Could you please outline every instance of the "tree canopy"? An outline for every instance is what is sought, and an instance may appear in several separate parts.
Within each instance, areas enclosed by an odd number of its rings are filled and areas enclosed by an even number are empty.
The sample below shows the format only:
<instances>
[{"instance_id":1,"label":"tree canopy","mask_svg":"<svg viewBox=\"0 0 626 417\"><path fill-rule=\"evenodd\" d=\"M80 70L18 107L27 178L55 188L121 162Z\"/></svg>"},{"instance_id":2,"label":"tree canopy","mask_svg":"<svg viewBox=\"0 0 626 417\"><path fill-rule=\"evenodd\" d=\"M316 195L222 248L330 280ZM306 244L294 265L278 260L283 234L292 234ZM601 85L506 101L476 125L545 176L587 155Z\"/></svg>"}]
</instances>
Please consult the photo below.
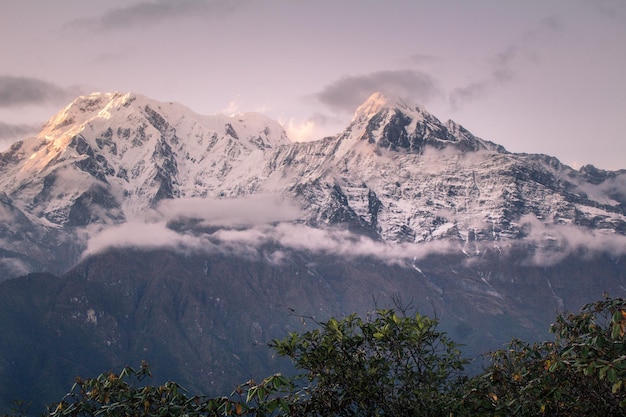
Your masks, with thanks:
<instances>
[{"instance_id":1,"label":"tree canopy","mask_svg":"<svg viewBox=\"0 0 626 417\"><path fill-rule=\"evenodd\" d=\"M626 416L626 303L625 299L605 297L601 300L585 305L578 314L559 314L551 328L555 341L530 344L521 340L513 340L507 348L486 354L489 364L477 375L470 377L463 370L468 361L462 357L458 345L437 329L438 320L419 314L409 315L390 309L379 309L363 318L354 315L319 323L315 329L300 333L291 333L283 339L270 341L269 346L279 355L290 358L299 372L290 378L277 373L259 382L249 381L237 387L230 395L213 398L190 395L176 383L168 382L160 386L145 385L151 371L145 362L137 369L126 367L118 374L109 372L90 379L77 379L68 394L49 408L49 417L74 416L399 416Z\"/></svg>"}]
</instances>

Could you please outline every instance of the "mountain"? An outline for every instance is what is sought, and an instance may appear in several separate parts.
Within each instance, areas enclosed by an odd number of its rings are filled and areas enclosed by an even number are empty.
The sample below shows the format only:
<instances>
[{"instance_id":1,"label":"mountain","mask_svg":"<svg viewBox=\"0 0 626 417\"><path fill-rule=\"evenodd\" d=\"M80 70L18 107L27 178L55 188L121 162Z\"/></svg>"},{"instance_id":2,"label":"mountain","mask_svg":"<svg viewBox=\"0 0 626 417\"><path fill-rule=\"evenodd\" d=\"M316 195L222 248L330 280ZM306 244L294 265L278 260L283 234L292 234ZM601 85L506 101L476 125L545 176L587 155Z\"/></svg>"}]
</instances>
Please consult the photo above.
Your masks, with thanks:
<instances>
[{"instance_id":1,"label":"mountain","mask_svg":"<svg viewBox=\"0 0 626 417\"><path fill-rule=\"evenodd\" d=\"M215 200L244 198L254 195L281 195L302 210L298 220L314 227L340 224L380 242L422 242L444 239L462 244L466 251L477 252L493 245L506 246L529 235L546 234L533 245L553 247L552 232L544 229L559 225L576 225L580 231L619 236L626 234L626 214L625 171L609 172L586 166L577 171L546 155L511 154L499 145L477 138L453 121L443 123L419 107L375 95L358 108L351 124L339 135L308 143L290 143L280 125L258 114L200 116L175 103L160 103L135 94L112 93L80 97L50 120L38 136L15 143L8 151L0 155L0 201L7 230L3 231L3 277L44 269L59 273L72 267L87 245L85 230L99 229L145 219L148 212L182 204L171 201L193 200L196 205L208 205ZM55 254L51 258L35 252L39 249Z\"/></svg>"},{"instance_id":2,"label":"mountain","mask_svg":"<svg viewBox=\"0 0 626 417\"><path fill-rule=\"evenodd\" d=\"M473 355L498 347L514 336L535 340L543 337L556 311L576 309L606 292L619 297L626 289L626 171L604 171L588 165L576 170L549 156L511 153L498 144L476 137L454 121L442 122L421 107L375 94L358 108L350 125L338 135L307 143L291 143L279 124L259 114L200 116L176 103L161 103L138 94L101 93L79 97L48 122L37 136L17 142L0 156L0 319L4 330L0 344L0 407L17 398L53 401L67 389L75 375L89 376L146 359L155 366L156 378L177 380L194 391L221 394L251 377L260 378L282 366L260 343L302 328L298 314L320 319L402 302L441 319L442 326Z\"/></svg>"}]
</instances>

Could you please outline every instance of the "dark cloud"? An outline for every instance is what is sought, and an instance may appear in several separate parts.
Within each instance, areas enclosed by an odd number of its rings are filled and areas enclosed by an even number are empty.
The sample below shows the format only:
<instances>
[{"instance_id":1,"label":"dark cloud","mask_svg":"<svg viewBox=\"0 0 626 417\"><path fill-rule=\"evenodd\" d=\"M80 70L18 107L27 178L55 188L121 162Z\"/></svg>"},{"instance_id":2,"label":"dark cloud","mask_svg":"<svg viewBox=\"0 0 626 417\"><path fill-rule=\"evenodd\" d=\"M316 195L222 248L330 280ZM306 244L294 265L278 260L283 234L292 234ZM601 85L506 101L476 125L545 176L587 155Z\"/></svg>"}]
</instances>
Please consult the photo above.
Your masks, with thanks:
<instances>
[{"instance_id":1,"label":"dark cloud","mask_svg":"<svg viewBox=\"0 0 626 417\"><path fill-rule=\"evenodd\" d=\"M35 134L41 129L41 124L32 125L24 124L9 124L0 122L0 140L12 139L16 139L25 137L30 135Z\"/></svg>"},{"instance_id":2,"label":"dark cloud","mask_svg":"<svg viewBox=\"0 0 626 417\"><path fill-rule=\"evenodd\" d=\"M0 108L25 106L32 105L63 104L81 94L79 87L72 87L64 88L36 78L11 76L9 75L0 75Z\"/></svg>"},{"instance_id":3,"label":"dark cloud","mask_svg":"<svg viewBox=\"0 0 626 417\"><path fill-rule=\"evenodd\" d=\"M141 27L174 18L189 17L218 17L229 13L243 4L243 0L236 1L230 0L180 0L176 1L164 0L147 1L120 8L112 9L99 17L94 19L81 19L70 22L65 28L80 27L92 27L99 30L105 30Z\"/></svg>"},{"instance_id":4,"label":"dark cloud","mask_svg":"<svg viewBox=\"0 0 626 417\"><path fill-rule=\"evenodd\" d=\"M369 74L356 76L346 76L325 87L321 92L315 94L315 98L333 110L338 111L352 112L369 97L376 92L380 92L387 96L398 97L420 103L427 102L440 93L436 80L429 75L418 71L406 70L390 70L374 72Z\"/></svg>"}]
</instances>

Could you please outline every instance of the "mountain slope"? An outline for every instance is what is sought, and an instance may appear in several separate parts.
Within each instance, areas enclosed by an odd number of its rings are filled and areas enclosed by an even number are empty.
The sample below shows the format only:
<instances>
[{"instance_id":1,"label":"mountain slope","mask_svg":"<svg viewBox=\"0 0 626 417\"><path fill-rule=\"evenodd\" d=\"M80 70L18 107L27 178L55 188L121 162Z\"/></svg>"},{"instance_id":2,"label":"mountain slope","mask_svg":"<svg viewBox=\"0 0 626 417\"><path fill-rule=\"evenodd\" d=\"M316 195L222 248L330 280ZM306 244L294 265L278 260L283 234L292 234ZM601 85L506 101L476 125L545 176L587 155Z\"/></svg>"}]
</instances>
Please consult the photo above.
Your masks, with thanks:
<instances>
[{"instance_id":1,"label":"mountain slope","mask_svg":"<svg viewBox=\"0 0 626 417\"><path fill-rule=\"evenodd\" d=\"M37 137L15 144L3 159L5 163L2 167L7 174L0 183L2 188L32 214L58 225L82 226L91 222L116 223L156 203L161 199L205 194L213 185L202 181L213 179L216 183L235 182L229 175L235 164L253 164L265 150L289 143L281 126L259 115L242 115L238 118L219 116L205 117L197 115L179 105L161 103L133 94L122 95L117 94L97 94L79 98L50 120ZM81 199L91 191L106 196L95 204L105 210L101 213L91 209L91 216L77 216L72 209L83 213ZM248 166L239 166L240 171Z\"/></svg>"},{"instance_id":2,"label":"mountain slope","mask_svg":"<svg viewBox=\"0 0 626 417\"><path fill-rule=\"evenodd\" d=\"M439 318L442 327L456 342L465 344L464 353L470 358L503 345L513 337L539 341L548 337L547 330L557 310L575 310L583 303L600 296L598 288L617 294L626 281L625 259L596 258L592 261L574 257L552 267L530 266L522 262L524 254L484 258L477 264L467 264L465 255L433 255L410 267L382 263L366 257L355 258L290 251L281 264L239 256L177 253L170 250L145 251L118 249L92 256L62 276L34 274L0 283L0 322L3 328L0 338L0 409L7 409L14 398L33 401L35 412L47 403L57 400L69 389L76 375L87 377L147 360L154 369L154 384L173 379L195 393L223 395L250 378L259 379L278 371L291 372L287 364L278 361L264 343L293 331L309 330L316 323L300 321L300 314L322 320L355 312L364 315L369 309L393 307L394 297L412 309Z\"/></svg>"}]
</instances>

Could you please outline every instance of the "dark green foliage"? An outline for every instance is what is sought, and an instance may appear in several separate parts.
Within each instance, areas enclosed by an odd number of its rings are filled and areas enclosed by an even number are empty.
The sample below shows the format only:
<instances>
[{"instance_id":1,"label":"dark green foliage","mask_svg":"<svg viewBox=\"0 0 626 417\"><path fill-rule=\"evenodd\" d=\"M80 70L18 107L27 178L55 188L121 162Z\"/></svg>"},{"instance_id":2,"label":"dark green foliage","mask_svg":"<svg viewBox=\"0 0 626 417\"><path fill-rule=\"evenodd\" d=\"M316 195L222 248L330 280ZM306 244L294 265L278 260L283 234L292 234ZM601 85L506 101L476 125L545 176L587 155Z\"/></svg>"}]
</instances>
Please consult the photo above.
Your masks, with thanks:
<instances>
[{"instance_id":1,"label":"dark green foliage","mask_svg":"<svg viewBox=\"0 0 626 417\"><path fill-rule=\"evenodd\" d=\"M11 414L3 414L5 413L0 414L1 417L26 417L28 414L30 408L30 404L22 400L14 400L12 404L11 410Z\"/></svg>"},{"instance_id":2,"label":"dark green foliage","mask_svg":"<svg viewBox=\"0 0 626 417\"><path fill-rule=\"evenodd\" d=\"M297 390L288 397L293 415L304 416L391 416L404 415L433 416L447 415L454 406L455 390L460 386L458 376L467 362L461 358L457 345L436 329L437 321L428 317L417 314L412 317L400 316L392 310L377 310L371 318L364 320L353 314L341 320L332 319L320 324L319 328L302 334L291 333L286 339L273 341L270 345L281 355L290 357L298 368L305 371L296 382Z\"/></svg>"},{"instance_id":3,"label":"dark green foliage","mask_svg":"<svg viewBox=\"0 0 626 417\"><path fill-rule=\"evenodd\" d=\"M96 416L111 417L127 417L204 416L208 417L237 415L268 416L281 412L288 412L289 408L282 396L293 388L289 379L279 374L267 378L258 384L250 381L238 387L230 396L212 398L201 396L188 396L186 390L175 382L167 382L161 386L143 385L142 381L151 374L145 361L138 371L128 366L119 374L109 372L92 379L77 379L71 390L59 403L52 406L49 412L48 417L92 417Z\"/></svg>"},{"instance_id":4,"label":"dark green foliage","mask_svg":"<svg viewBox=\"0 0 626 417\"><path fill-rule=\"evenodd\" d=\"M514 340L507 349L497 351L490 355L492 363L485 373L476 378L468 385L465 406L484 415L505 416L528 416L539 415L562 416L626 416L626 346L624 337L626 328L626 300L606 298L602 300L585 305L579 314L559 315L551 328L556 341L530 345L522 341Z\"/></svg>"},{"instance_id":5,"label":"dark green foliage","mask_svg":"<svg viewBox=\"0 0 626 417\"><path fill-rule=\"evenodd\" d=\"M112 373L105 373L95 378L85 380L78 378L71 390L51 412L50 416L60 417L65 416L117 416L138 416L179 415L183 414L196 415L201 415L205 404L197 397L188 398L183 390L178 384L170 382L158 387L150 386L137 386L136 382L141 382L145 377L151 375L145 362L140 369L124 368L119 375Z\"/></svg>"}]
</instances>

